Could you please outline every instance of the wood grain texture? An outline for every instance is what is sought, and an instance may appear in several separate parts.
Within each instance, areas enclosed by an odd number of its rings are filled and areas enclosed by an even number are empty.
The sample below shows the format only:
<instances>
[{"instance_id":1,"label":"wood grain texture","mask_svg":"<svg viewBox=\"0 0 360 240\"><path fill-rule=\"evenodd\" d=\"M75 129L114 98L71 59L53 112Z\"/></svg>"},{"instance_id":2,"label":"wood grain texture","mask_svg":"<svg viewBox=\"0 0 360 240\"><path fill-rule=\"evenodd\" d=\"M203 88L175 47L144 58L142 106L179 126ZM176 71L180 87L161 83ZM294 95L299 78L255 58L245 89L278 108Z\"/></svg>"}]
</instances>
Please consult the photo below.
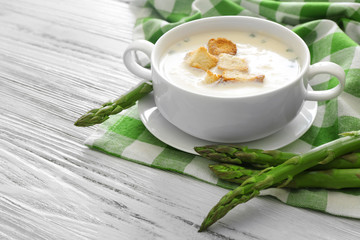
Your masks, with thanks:
<instances>
[{"instance_id":1,"label":"wood grain texture","mask_svg":"<svg viewBox=\"0 0 360 240\"><path fill-rule=\"evenodd\" d=\"M184 176L146 167L90 150L82 144L95 128L75 128L72 123L84 112L120 95L140 81L125 69L122 60L122 53L131 39L132 29L135 19L128 2L112 0L0 0L0 203L0 239L265 239L360 239L360 221L335 217L312 211L287 206L271 198L259 197L235 209L207 232L197 233L198 227L208 210L228 191Z\"/></svg>"}]
</instances>

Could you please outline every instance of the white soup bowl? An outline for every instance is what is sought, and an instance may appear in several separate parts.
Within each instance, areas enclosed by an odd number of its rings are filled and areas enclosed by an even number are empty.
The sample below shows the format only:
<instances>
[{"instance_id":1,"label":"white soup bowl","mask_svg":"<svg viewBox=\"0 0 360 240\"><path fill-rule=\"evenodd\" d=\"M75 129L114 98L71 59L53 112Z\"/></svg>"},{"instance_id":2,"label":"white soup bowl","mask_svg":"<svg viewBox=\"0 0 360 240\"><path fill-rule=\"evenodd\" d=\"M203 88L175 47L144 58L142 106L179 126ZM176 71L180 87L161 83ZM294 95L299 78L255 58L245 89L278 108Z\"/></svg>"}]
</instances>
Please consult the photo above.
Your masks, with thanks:
<instances>
[{"instance_id":1,"label":"white soup bowl","mask_svg":"<svg viewBox=\"0 0 360 240\"><path fill-rule=\"evenodd\" d=\"M322 62L310 65L310 54L307 46L303 40L295 33L282 25L259 18L238 16L223 16L206 18L185 23L172 29L159 38L155 45L145 40L137 40L130 44L124 54L124 62L129 71L146 80L152 80L155 102L158 109L165 119L181 130L195 137L214 142L231 143L240 143L259 139L270 135L280 130L296 117L300 111L305 101L320 101L327 100L337 97L343 90L345 83L345 72L339 65L329 62ZM187 90L177 86L160 71L159 65L162 57L171 45L195 34L217 31L256 32L277 38L295 51L300 67L298 75L279 88L267 92L246 96L231 97L223 96L210 96ZM340 83L330 90L314 91L308 89L308 82L315 74L325 73L335 76ZM151 70L140 66L135 60L134 51L141 51L149 57L151 64Z\"/></svg>"}]
</instances>

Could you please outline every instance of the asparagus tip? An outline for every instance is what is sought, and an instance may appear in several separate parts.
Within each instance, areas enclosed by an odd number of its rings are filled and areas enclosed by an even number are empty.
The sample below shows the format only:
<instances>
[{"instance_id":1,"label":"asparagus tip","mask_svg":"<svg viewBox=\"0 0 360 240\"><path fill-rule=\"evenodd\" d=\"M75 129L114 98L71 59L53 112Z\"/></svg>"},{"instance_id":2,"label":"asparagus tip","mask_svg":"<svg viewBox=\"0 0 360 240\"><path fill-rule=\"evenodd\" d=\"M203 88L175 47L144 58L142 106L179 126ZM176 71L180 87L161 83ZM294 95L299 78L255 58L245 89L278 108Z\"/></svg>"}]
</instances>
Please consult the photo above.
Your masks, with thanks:
<instances>
[{"instance_id":1,"label":"asparagus tip","mask_svg":"<svg viewBox=\"0 0 360 240\"><path fill-rule=\"evenodd\" d=\"M92 114L85 114L77 120L74 124L75 126L80 127L87 127L102 123L103 122L109 118L109 116L104 116L100 117Z\"/></svg>"}]
</instances>

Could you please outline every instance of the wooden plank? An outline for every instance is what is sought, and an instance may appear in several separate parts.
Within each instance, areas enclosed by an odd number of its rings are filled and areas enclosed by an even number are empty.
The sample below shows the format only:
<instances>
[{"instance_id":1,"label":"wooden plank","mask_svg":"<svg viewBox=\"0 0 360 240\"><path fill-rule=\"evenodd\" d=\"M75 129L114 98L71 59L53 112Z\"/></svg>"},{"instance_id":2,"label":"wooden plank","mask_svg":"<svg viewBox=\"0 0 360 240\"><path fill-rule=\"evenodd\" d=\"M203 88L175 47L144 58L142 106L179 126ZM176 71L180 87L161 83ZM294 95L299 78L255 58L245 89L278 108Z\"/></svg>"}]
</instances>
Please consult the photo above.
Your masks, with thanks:
<instances>
[{"instance_id":1,"label":"wooden plank","mask_svg":"<svg viewBox=\"0 0 360 240\"><path fill-rule=\"evenodd\" d=\"M60 2L55 0L0 0L0 197L0 239L297 239L356 239L360 238L359 221L337 217L287 206L271 198L258 198L235 209L208 232L198 233L198 227L208 210L228 191L187 177L135 164L88 149L83 142L95 128L78 128L72 125L79 116L88 110L118 96L140 81L125 69L122 60L122 53L131 40L132 28L135 18L129 7L129 2L110 0L64 0Z\"/></svg>"}]
</instances>

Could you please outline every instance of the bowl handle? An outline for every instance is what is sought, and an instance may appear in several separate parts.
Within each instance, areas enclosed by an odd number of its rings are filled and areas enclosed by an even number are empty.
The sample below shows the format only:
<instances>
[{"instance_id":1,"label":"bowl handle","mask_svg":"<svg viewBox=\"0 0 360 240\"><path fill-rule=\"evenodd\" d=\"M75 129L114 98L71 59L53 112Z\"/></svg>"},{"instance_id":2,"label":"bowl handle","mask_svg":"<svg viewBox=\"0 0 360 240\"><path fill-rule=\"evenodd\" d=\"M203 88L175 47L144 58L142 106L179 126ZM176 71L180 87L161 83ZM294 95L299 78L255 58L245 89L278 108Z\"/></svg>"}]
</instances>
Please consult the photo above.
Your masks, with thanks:
<instances>
[{"instance_id":1,"label":"bowl handle","mask_svg":"<svg viewBox=\"0 0 360 240\"><path fill-rule=\"evenodd\" d=\"M307 96L306 94L305 100L315 101L319 101L328 100L336 97L340 95L344 89L345 85L345 73L343 69L338 65L334 63L330 62L320 62L310 66L309 70L307 74L307 78L310 79L314 76L318 74L325 73L330 74L334 76L338 79L339 83L337 86L328 90L316 91L307 91Z\"/></svg>"},{"instance_id":2,"label":"bowl handle","mask_svg":"<svg viewBox=\"0 0 360 240\"><path fill-rule=\"evenodd\" d=\"M154 46L155 45L148 41L144 40L139 40L132 42L126 49L123 56L124 63L127 69L131 72L137 76L147 80L151 80L151 70L148 69L140 65L139 64L136 60L135 55L135 51L140 51L146 54L149 59L151 58L151 54L154 47Z\"/></svg>"}]
</instances>

